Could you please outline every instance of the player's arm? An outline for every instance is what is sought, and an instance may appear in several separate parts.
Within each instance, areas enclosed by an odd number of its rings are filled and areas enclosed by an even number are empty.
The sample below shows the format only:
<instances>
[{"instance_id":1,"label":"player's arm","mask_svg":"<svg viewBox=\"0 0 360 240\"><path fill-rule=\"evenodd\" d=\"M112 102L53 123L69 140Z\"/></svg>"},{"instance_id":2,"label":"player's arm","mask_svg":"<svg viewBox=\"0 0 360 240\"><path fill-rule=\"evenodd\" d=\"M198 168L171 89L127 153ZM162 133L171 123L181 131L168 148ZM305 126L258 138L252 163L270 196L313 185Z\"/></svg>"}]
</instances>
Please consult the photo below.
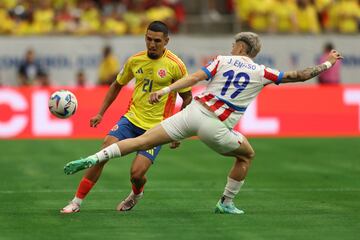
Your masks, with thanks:
<instances>
[{"instance_id":1,"label":"player's arm","mask_svg":"<svg viewBox=\"0 0 360 240\"><path fill-rule=\"evenodd\" d=\"M180 97L181 97L183 102L182 103L181 110L185 108L185 107L191 103L192 99L192 93L191 91L187 91L185 92L179 92ZM181 141L172 141L170 144L170 148L173 149L177 148L178 146L179 148L180 142Z\"/></svg>"},{"instance_id":2,"label":"player's arm","mask_svg":"<svg viewBox=\"0 0 360 240\"><path fill-rule=\"evenodd\" d=\"M184 88L190 87L194 85L203 80L207 80L208 76L203 70L198 70L198 71L188 76L184 77L170 85L170 86L164 88L158 91L151 93L150 98L150 103L155 103L159 102L160 98L166 94L167 94L172 91L177 91Z\"/></svg>"},{"instance_id":3,"label":"player's arm","mask_svg":"<svg viewBox=\"0 0 360 240\"><path fill-rule=\"evenodd\" d=\"M192 93L191 91L188 91L184 92L179 92L179 94L182 99L182 104L181 109L183 109L188 105L191 103L192 99Z\"/></svg>"},{"instance_id":4,"label":"player's arm","mask_svg":"<svg viewBox=\"0 0 360 240\"><path fill-rule=\"evenodd\" d=\"M106 111L116 98L118 95L123 86L127 84L134 76L131 70L132 62L132 58L129 58L128 60L121 70L117 76L115 81L111 84L99 111L97 115L94 117L90 119L90 126L92 127L96 127L101 121L103 116Z\"/></svg>"},{"instance_id":5,"label":"player's arm","mask_svg":"<svg viewBox=\"0 0 360 240\"><path fill-rule=\"evenodd\" d=\"M118 81L113 81L113 82L110 86L108 92L107 92L100 109L97 115L90 119L90 126L92 127L96 127L101 121L103 116L106 111L116 98L118 95L123 86L124 85L119 84Z\"/></svg>"},{"instance_id":6,"label":"player's arm","mask_svg":"<svg viewBox=\"0 0 360 240\"><path fill-rule=\"evenodd\" d=\"M333 66L336 62L338 60L343 58L340 53L335 50L332 50L329 54L326 62L323 63L319 65L307 68L303 70L294 71L290 71L284 72L283 78L280 83L297 82L305 81L314 77L325 71Z\"/></svg>"}]
</instances>

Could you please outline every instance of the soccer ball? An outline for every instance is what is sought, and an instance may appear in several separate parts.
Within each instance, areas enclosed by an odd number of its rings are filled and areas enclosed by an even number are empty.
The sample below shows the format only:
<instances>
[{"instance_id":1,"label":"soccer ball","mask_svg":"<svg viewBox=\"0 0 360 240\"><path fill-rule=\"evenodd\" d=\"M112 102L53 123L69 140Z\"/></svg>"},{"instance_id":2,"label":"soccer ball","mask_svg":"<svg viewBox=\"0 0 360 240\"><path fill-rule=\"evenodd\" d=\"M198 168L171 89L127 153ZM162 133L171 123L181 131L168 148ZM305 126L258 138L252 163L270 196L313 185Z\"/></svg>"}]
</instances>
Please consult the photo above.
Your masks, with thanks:
<instances>
[{"instance_id":1,"label":"soccer ball","mask_svg":"<svg viewBox=\"0 0 360 240\"><path fill-rule=\"evenodd\" d=\"M68 118L73 115L76 111L78 103L77 104L77 99L73 93L67 90L60 90L55 92L50 96L50 98L48 104L50 112L55 116L62 119Z\"/></svg>"}]
</instances>

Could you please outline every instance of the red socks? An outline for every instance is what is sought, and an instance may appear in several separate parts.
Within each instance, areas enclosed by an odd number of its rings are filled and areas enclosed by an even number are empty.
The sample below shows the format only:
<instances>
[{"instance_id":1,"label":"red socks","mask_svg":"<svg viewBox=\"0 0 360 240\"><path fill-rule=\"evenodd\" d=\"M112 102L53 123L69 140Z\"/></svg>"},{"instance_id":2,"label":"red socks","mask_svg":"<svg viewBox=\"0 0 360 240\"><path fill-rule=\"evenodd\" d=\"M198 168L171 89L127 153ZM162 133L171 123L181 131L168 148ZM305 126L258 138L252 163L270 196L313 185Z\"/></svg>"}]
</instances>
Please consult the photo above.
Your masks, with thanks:
<instances>
[{"instance_id":1,"label":"red socks","mask_svg":"<svg viewBox=\"0 0 360 240\"><path fill-rule=\"evenodd\" d=\"M95 184L95 183L84 177L83 177L79 184L76 194L76 196L77 198L84 199L88 193L92 188Z\"/></svg>"},{"instance_id":2,"label":"red socks","mask_svg":"<svg viewBox=\"0 0 360 240\"><path fill-rule=\"evenodd\" d=\"M139 190L133 183L132 185L132 189L135 195L137 195L143 192L144 186L144 184Z\"/></svg>"}]
</instances>

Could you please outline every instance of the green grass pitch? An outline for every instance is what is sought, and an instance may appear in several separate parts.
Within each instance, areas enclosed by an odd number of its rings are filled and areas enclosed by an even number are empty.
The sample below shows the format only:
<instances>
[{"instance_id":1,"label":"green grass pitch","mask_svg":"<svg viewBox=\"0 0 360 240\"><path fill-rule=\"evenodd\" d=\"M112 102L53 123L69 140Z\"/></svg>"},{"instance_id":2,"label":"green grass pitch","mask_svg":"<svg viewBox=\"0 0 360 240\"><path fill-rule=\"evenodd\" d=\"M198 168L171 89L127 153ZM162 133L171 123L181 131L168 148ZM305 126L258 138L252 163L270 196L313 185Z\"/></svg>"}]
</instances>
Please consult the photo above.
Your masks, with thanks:
<instances>
[{"instance_id":1,"label":"green grass pitch","mask_svg":"<svg viewBox=\"0 0 360 240\"><path fill-rule=\"evenodd\" d=\"M59 210L72 198L83 173L67 176L63 174L63 167L68 161L94 153L99 147L101 140L0 140L0 240L84 239L88 240L109 239L182 239L186 240L215 239L290 239L294 240L315 239L359 239L360 233L360 138L338 138L328 139L318 138L288 139L257 138L249 140L256 152L256 157L251 168L245 185L235 201L236 205L245 210L246 214L239 216L213 214L214 206L222 193L228 171L232 164L232 159L219 156L197 140L184 141L179 149L171 150L164 146L154 166L150 170L144 198L131 212L119 213L114 210L118 202L130 192L129 169L133 155L125 158L112 160L106 167L100 180L84 202L80 213L72 215L60 215Z\"/></svg>"}]
</instances>

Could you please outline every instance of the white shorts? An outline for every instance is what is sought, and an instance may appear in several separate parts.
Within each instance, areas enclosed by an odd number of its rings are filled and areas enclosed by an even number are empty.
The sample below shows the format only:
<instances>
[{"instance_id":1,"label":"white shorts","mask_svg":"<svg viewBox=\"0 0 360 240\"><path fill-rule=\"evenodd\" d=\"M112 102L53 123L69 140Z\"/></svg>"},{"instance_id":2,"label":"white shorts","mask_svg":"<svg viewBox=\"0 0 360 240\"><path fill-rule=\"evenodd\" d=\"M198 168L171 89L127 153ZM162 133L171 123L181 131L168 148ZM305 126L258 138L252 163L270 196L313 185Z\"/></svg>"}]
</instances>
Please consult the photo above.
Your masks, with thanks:
<instances>
[{"instance_id":1,"label":"white shorts","mask_svg":"<svg viewBox=\"0 0 360 240\"><path fill-rule=\"evenodd\" d=\"M198 136L202 142L203 142L218 153L228 153L238 148L244 139L244 136L238 132L228 128L216 117L214 113L208 110L195 100L186 107L186 108L160 123L170 137L175 141L179 141L192 136Z\"/></svg>"}]
</instances>

